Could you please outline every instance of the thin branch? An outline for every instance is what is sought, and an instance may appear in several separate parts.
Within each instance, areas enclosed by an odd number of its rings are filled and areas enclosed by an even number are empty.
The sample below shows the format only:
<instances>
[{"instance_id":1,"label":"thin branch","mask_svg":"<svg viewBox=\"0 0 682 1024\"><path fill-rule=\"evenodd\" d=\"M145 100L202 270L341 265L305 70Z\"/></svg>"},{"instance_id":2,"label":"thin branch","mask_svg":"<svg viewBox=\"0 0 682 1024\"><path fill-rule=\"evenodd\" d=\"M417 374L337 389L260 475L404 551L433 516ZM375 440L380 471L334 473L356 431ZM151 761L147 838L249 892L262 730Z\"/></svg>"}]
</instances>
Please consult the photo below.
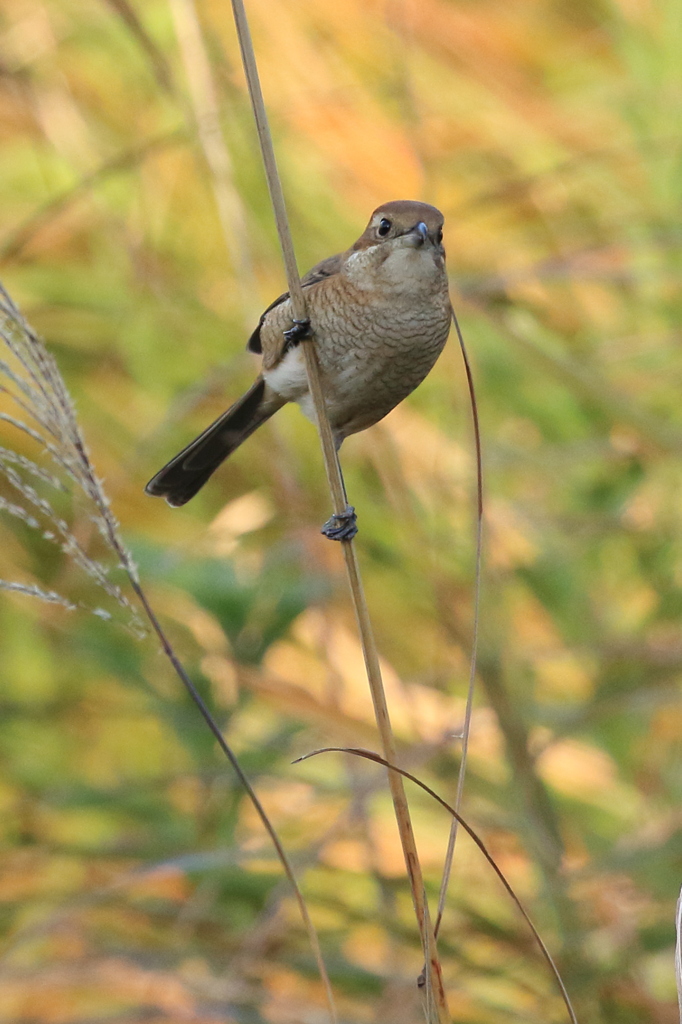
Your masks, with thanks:
<instances>
[{"instance_id":1,"label":"thin branch","mask_svg":"<svg viewBox=\"0 0 682 1024\"><path fill-rule=\"evenodd\" d=\"M297 759L292 763L296 764L323 753L334 752L352 754L383 765L392 773L397 773L413 782L436 801L453 816L474 842L495 872L507 892L528 925L557 983L572 1024L578 1023L571 1001L558 969L545 943L513 888L481 839L461 815L429 786L411 773L389 762L376 753L358 748L328 747L313 751Z\"/></svg>"},{"instance_id":2,"label":"thin branch","mask_svg":"<svg viewBox=\"0 0 682 1024\"><path fill-rule=\"evenodd\" d=\"M180 662L143 589L136 577L130 576L130 583L144 609L148 619L161 644L164 653L204 719L248 795L272 842L292 888L309 937L318 969L324 985L332 1019L335 1024L337 1020L331 986L324 962L318 936L287 854L260 800L203 699Z\"/></svg>"},{"instance_id":3,"label":"thin branch","mask_svg":"<svg viewBox=\"0 0 682 1024\"><path fill-rule=\"evenodd\" d=\"M171 69L165 55L147 31L134 8L127 0L106 0L107 4L114 10L129 30L149 60L154 76L162 90L172 97L176 96L176 89Z\"/></svg>"},{"instance_id":4,"label":"thin branch","mask_svg":"<svg viewBox=\"0 0 682 1024\"><path fill-rule=\"evenodd\" d=\"M470 400L476 457L476 517L474 607L470 670L462 738L461 755L454 809L460 814L466 773L477 665L482 569L483 489L482 450L478 408L472 372L460 326L453 307L452 316L464 364ZM456 814L452 822L445 858L434 931L437 938L442 920L455 850L459 822Z\"/></svg>"},{"instance_id":5,"label":"thin branch","mask_svg":"<svg viewBox=\"0 0 682 1024\"><path fill-rule=\"evenodd\" d=\"M676 904L676 938L675 961L675 967L678 1001L678 1005L680 1020L680 1024L682 1024L682 890Z\"/></svg>"},{"instance_id":6,"label":"thin branch","mask_svg":"<svg viewBox=\"0 0 682 1024\"><path fill-rule=\"evenodd\" d=\"M59 605L70 611L76 610L77 606L54 590L47 590L35 584L29 584L15 581L11 581L0 579L0 590L14 592L37 598L45 602ZM0 505L0 507L7 511L6 505Z\"/></svg>"},{"instance_id":7,"label":"thin branch","mask_svg":"<svg viewBox=\"0 0 682 1024\"><path fill-rule=\"evenodd\" d=\"M278 172L248 21L242 0L231 0L243 63L257 129L259 141L285 265L293 316L301 320L306 319L306 305L295 257L281 183ZM429 967L429 973L439 1024L449 1024L450 1020L440 966L437 958L435 936L430 926L424 895L422 874L403 783L399 775L389 772L389 782L426 963ZM358 625L375 715L387 761L396 762L396 752L377 650L361 579L359 565L352 540L343 540L342 546L354 609ZM346 506L346 498L332 434L326 410L319 368L313 339L303 344L310 393L313 400L325 467L335 513L342 513Z\"/></svg>"},{"instance_id":8,"label":"thin branch","mask_svg":"<svg viewBox=\"0 0 682 1024\"><path fill-rule=\"evenodd\" d=\"M126 575L132 589L176 674L195 703L252 802L272 842L294 892L330 1002L332 1017L335 1022L330 984L321 953L319 940L287 855L253 788L205 703L180 662L141 585L133 558L121 538L117 521L90 459L70 395L54 361L40 340L23 318L6 291L0 286L0 313L5 315L6 321L0 320L0 337L17 358L35 386L33 396L55 441L59 464L80 489L96 512L93 518ZM49 502L24 480L12 465L0 459L0 469L29 504L46 518L55 532L43 535L59 542L64 550L110 594L130 609L130 601L107 578L108 569L90 557L69 532L68 524L57 516ZM0 587L73 607L56 593L32 585L0 580ZM6 503L4 510L33 526L30 514L21 506ZM5 415L6 420L28 433L43 447L47 447L44 439L21 422ZM90 609L94 614L102 616L108 614L100 609Z\"/></svg>"},{"instance_id":9,"label":"thin branch","mask_svg":"<svg viewBox=\"0 0 682 1024\"><path fill-rule=\"evenodd\" d=\"M208 169L223 236L236 278L242 304L249 318L255 315L251 245L243 201L235 184L233 162L222 131L218 96L194 0L169 0L189 90L191 107L185 115L196 123L199 140Z\"/></svg>"}]
</instances>

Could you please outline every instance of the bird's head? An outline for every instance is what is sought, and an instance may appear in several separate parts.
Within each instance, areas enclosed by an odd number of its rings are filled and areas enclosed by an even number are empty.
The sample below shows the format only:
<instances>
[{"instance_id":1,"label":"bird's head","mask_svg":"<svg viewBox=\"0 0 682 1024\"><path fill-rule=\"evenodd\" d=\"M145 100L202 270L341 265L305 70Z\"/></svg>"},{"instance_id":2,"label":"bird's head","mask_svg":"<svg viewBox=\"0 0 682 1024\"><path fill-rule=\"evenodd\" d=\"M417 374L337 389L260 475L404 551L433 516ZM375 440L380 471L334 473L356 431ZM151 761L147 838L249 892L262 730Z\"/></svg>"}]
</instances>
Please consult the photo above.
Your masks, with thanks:
<instances>
[{"instance_id":1,"label":"bird's head","mask_svg":"<svg viewBox=\"0 0 682 1024\"><path fill-rule=\"evenodd\" d=\"M440 255L445 255L442 245L444 217L438 209L428 204L416 201L401 200L384 203L374 211L364 232L352 248L359 250L379 245L392 248L407 247L411 248L432 247L439 251Z\"/></svg>"},{"instance_id":2,"label":"bird's head","mask_svg":"<svg viewBox=\"0 0 682 1024\"><path fill-rule=\"evenodd\" d=\"M406 285L409 279L440 274L443 270L445 254L442 242L444 217L438 209L428 204L416 201L400 200L383 204L374 211L365 230L348 253L349 269L371 273L375 272L385 279L387 284Z\"/></svg>"}]
</instances>

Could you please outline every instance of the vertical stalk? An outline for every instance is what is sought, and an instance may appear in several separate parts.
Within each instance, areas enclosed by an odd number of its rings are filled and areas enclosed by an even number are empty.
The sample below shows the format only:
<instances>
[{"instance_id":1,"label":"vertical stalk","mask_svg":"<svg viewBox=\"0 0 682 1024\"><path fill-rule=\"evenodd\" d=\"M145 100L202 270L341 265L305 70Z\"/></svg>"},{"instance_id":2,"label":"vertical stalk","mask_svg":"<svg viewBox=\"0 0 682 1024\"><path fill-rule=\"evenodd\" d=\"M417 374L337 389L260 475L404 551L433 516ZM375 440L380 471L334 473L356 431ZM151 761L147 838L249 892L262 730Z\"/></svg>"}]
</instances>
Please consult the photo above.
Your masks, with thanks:
<instances>
[{"instance_id":1,"label":"vertical stalk","mask_svg":"<svg viewBox=\"0 0 682 1024\"><path fill-rule=\"evenodd\" d=\"M243 62L285 265L293 316L301 320L306 319L306 304L294 253L281 183L278 172L248 21L242 0L231 0ZM422 875L402 777L390 771L388 777L427 968L428 985L439 1024L449 1024L450 1020L434 936L426 907ZM396 754L377 650L361 580L357 557L352 540L341 541L352 599L359 630L375 715L385 759L395 764ZM313 339L303 343L309 387L315 410L327 477L335 513L343 512L346 506L345 494L331 429L327 417L321 378Z\"/></svg>"}]
</instances>

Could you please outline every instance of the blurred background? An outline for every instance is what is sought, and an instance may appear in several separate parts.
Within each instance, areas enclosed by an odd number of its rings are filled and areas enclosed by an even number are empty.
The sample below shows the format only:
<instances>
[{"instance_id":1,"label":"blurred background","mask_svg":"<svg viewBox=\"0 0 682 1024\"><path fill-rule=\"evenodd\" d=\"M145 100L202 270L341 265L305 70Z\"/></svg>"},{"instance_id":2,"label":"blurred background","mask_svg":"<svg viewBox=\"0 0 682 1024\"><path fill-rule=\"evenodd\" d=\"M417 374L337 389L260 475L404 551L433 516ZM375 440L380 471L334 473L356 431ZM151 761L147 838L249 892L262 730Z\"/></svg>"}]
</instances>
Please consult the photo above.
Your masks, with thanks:
<instances>
[{"instance_id":1,"label":"blurred background","mask_svg":"<svg viewBox=\"0 0 682 1024\"><path fill-rule=\"evenodd\" d=\"M682 879L682 638L682 433L680 315L682 152L682 7L677 0L335 0L249 0L248 7L301 269L352 243L379 202L419 197L443 209L452 293L475 370L483 435L486 493L482 636L464 813L485 839L556 954L584 1022L676 1022L674 904ZM292 767L293 758L326 743L379 747L338 548L318 535L330 506L315 432L295 408L285 410L241 449L189 506L174 511L142 494L145 481L251 382L255 362L243 349L260 311L285 285L228 4L207 0L5 0L0 18L0 278L55 356L75 400L94 461L155 604L189 670L238 753L294 859L323 944L343 1021L414 1022L422 1014L413 984L422 960L384 775L376 766L336 754ZM0 576L58 591L81 610L5 593L1 604L0 787L0 1019L11 1023L322 1022L324 998L296 909L260 823L150 637L139 639L123 610L39 532L5 515L0 546ZM346 482L360 516L358 546L403 762L449 799L454 797L472 631L475 482L470 415L461 359L453 338L427 382L383 423L343 445ZM566 1014L525 927L477 850L461 837L440 945L453 1019L459 1024L563 1021ZM437 893L450 820L424 794L409 789L429 894ZM59 509L82 545L98 549L88 509L66 497ZM1 444L25 452L27 440L4 423Z\"/></svg>"}]
</instances>

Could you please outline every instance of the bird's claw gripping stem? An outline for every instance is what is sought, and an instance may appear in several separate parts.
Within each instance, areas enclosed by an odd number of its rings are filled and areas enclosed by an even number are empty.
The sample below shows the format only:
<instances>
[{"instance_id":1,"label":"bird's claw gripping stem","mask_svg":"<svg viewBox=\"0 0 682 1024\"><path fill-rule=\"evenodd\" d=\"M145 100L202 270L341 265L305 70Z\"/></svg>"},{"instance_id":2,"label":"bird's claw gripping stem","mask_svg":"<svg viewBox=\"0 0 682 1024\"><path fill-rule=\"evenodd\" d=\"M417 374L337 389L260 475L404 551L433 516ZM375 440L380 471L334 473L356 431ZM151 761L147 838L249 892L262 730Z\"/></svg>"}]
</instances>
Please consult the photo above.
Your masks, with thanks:
<instances>
[{"instance_id":1,"label":"bird's claw gripping stem","mask_svg":"<svg viewBox=\"0 0 682 1024\"><path fill-rule=\"evenodd\" d=\"M351 540L358 532L356 511L353 506L348 505L345 510L339 513L334 513L321 529L321 533L325 535L329 539L338 541Z\"/></svg>"},{"instance_id":2,"label":"bird's claw gripping stem","mask_svg":"<svg viewBox=\"0 0 682 1024\"><path fill-rule=\"evenodd\" d=\"M354 507L347 505L342 512L334 513L321 529L321 533L330 539L338 541L351 540L358 532L356 515ZM311 336L311 327L309 318L292 318L293 326L283 332L287 349L296 345Z\"/></svg>"},{"instance_id":3,"label":"bird's claw gripping stem","mask_svg":"<svg viewBox=\"0 0 682 1024\"><path fill-rule=\"evenodd\" d=\"M310 320L307 318L300 319L292 318L293 326L283 332L287 348L293 347L303 340L307 339L311 335L310 324Z\"/></svg>"}]
</instances>

